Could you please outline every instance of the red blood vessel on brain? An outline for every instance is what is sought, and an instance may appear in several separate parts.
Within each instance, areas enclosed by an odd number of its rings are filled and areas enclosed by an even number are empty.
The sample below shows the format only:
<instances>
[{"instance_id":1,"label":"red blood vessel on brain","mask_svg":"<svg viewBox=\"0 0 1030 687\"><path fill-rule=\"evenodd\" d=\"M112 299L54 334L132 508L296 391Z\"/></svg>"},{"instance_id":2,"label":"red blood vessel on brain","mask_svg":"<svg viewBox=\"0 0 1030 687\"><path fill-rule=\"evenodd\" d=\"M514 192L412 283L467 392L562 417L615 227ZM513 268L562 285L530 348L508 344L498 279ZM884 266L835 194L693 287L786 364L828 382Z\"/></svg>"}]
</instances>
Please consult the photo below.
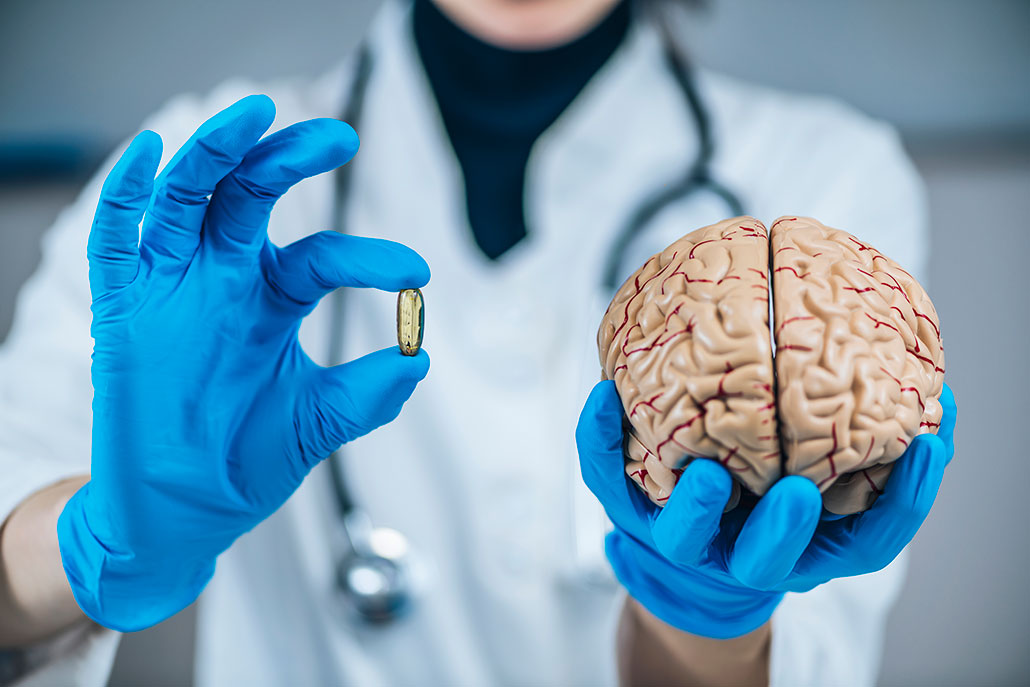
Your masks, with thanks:
<instances>
[{"instance_id":1,"label":"red blood vessel on brain","mask_svg":"<svg viewBox=\"0 0 1030 687\"><path fill-rule=\"evenodd\" d=\"M758 219L739 217L694 231L652 257L620 287L609 306L597 334L603 377L614 380L626 413L626 471L657 505L663 505L686 464L697 456L717 460L735 476L734 506L741 486L760 496L784 474L802 474L818 484L827 510L843 515L868 509L882 489L895 462L915 435L938 430L944 364L938 316L922 286L896 263L848 233L802 217L780 217L768 231Z\"/></svg>"}]
</instances>

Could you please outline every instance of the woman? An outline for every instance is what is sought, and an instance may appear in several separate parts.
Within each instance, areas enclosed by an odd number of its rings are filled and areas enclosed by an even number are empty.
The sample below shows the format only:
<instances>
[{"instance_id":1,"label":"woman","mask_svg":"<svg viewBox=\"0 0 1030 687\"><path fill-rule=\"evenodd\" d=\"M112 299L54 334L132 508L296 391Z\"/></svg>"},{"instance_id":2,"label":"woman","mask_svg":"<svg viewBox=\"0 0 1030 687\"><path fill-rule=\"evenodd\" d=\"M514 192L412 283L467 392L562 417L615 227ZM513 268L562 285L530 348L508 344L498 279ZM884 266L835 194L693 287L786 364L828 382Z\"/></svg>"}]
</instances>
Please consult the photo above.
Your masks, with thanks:
<instances>
[{"instance_id":1,"label":"woman","mask_svg":"<svg viewBox=\"0 0 1030 687\"><path fill-rule=\"evenodd\" d=\"M606 298L597 287L612 245L646 200L677 184L705 149L704 128L681 81L669 36L628 1L417 0L385 3L367 38L367 53L313 82L225 84L206 98L177 98L146 124L162 138L165 161L213 114L152 187L161 148L152 133L139 136L100 190L104 171L50 232L41 269L25 289L2 363L3 561L2 644L29 647L30 680L101 684L111 661L117 634L84 623L82 611L110 628L141 629L178 611L206 587L200 610L197 677L200 684L600 684L614 679L618 589L602 559L599 511L580 485L571 434L596 372L591 340ZM714 684L871 684L875 679L885 617L904 575L900 561L866 577L894 556L857 568L835 568L795 596L713 576L673 556L602 485L613 472L611 391L594 391L579 427L583 474L617 525L608 553L631 597L619 625L619 669L626 680ZM808 214L862 236L919 274L925 263L926 226L920 185L892 130L830 101L770 91L700 71L691 79L707 114L714 151L704 176L719 183L646 213L639 239L619 251L619 275L684 232L738 212L720 191L731 188L750 213L766 219L788 212ZM426 294L434 375L424 354L406 360L387 350L329 372L309 366L293 342L293 328L323 294L346 283L390 290L423 285L429 274L419 255L435 270ZM423 563L412 572L418 597L409 617L384 627L366 627L341 611L335 575L340 533L326 464L312 465L345 441L347 480L375 522L404 532ZM392 343L391 295L348 292L344 325L335 327L330 306L314 310L298 333L305 352L330 363L329 339L340 336L345 360ZM283 126L347 111L361 138L361 154L346 169L341 208L334 201L337 178L316 175L345 162L357 147L350 130L326 121ZM931 503L947 451L940 441L912 462ZM411 248L330 235L277 251L263 241L267 234L280 247L337 223L350 235L389 238ZM910 540L929 505L925 495L911 508L896 548ZM690 477L714 495L729 484L716 471ZM257 144L273 115L267 99L242 97L263 90L275 101L277 134ZM680 582L691 590L716 589L710 614L695 595L677 597ZM92 389L88 382L91 288L96 345ZM743 620L720 617L737 605L750 609ZM138 249L135 228L153 195Z\"/></svg>"}]
</instances>

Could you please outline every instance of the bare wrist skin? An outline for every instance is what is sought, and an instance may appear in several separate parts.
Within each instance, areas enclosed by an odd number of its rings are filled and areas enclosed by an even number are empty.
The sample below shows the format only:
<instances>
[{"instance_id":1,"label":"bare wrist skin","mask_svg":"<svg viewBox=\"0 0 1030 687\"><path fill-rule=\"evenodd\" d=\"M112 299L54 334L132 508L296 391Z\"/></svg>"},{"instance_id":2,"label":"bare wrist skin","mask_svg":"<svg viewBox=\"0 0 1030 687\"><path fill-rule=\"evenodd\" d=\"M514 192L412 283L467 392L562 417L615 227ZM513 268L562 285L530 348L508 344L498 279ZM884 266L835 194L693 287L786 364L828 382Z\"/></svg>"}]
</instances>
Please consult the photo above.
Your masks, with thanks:
<instances>
[{"instance_id":1,"label":"bare wrist skin","mask_svg":"<svg viewBox=\"0 0 1030 687\"><path fill-rule=\"evenodd\" d=\"M0 529L0 647L17 647L29 645L49 638L79 622L86 620L75 601L63 570L57 535L57 520L70 497L89 480L89 476L78 476L51 485L29 496L11 513Z\"/></svg>"},{"instance_id":2,"label":"bare wrist skin","mask_svg":"<svg viewBox=\"0 0 1030 687\"><path fill-rule=\"evenodd\" d=\"M767 685L769 678L768 667L772 625L768 622L748 634L728 640L717 640L686 633L662 622L630 597L622 609L617 635L617 649L619 681L622 686L659 685L666 687L742 687Z\"/></svg>"}]
</instances>

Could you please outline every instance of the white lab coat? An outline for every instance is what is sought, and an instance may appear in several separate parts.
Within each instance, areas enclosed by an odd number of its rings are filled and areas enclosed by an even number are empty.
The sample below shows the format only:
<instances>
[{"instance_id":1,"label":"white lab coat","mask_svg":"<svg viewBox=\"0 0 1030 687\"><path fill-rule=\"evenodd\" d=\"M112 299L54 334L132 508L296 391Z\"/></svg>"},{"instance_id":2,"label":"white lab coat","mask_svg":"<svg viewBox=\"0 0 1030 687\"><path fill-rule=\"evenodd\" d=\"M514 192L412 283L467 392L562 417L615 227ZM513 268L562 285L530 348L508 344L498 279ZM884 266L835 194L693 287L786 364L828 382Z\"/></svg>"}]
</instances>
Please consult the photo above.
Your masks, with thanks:
<instances>
[{"instance_id":1,"label":"white lab coat","mask_svg":"<svg viewBox=\"0 0 1030 687\"><path fill-rule=\"evenodd\" d=\"M197 674L199 685L486 685L490 684L599 685L614 680L613 642L619 588L603 572L597 514L579 483L572 436L579 409L598 373L592 337L599 318L598 275L605 252L622 221L647 193L677 178L696 152L696 134L651 28L636 26L618 52L534 148L528 165L525 206L530 236L493 264L478 252L467 224L459 169L412 45L407 4L388 2L370 31L376 63L366 99L347 221L349 232L400 240L423 254L434 271L427 289L426 345L433 368L396 421L347 447L347 476L376 523L405 532L419 556L417 607L407 621L380 631L355 627L340 610L332 581L340 536L324 464L316 469L284 507L225 552L200 606ZM698 85L710 112L717 144L713 174L740 195L749 212L768 222L780 214L801 213L852 231L920 275L928 255L922 185L891 128L826 99L775 92L702 71ZM105 166L45 238L43 263L20 295L16 320L0 362L0 520L36 488L89 469L91 339L85 244ZM773 616L772 685L872 685L877 674L884 622L904 574L901 560L878 574L835 581L802 595L788 594ZM319 80L267 84L227 83L205 98L179 96L145 124L163 136L166 161L204 119L245 94L266 91L278 105L275 127L340 111L351 73L346 63ZM101 630L38 649L43 658L24 684L102 684L117 636ZM277 204L268 231L280 245L329 226L332 183L328 176L303 182ZM393 296L366 292L349 300L344 346L349 358L395 342ZM723 217L729 210L702 197L663 212L626 261L625 270L683 233ZM327 312L320 308L303 324L301 342L316 360L325 357Z\"/></svg>"}]
</instances>

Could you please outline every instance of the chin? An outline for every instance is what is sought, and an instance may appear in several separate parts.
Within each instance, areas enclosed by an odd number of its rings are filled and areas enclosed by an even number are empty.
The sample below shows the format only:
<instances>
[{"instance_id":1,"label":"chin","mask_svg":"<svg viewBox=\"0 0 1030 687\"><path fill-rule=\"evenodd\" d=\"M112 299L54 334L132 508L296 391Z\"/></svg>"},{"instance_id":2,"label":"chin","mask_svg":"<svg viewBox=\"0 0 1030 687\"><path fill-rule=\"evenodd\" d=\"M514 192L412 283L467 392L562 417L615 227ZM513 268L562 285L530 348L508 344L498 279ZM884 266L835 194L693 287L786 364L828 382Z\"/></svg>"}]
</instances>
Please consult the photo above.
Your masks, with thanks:
<instances>
[{"instance_id":1,"label":"chin","mask_svg":"<svg viewBox=\"0 0 1030 687\"><path fill-rule=\"evenodd\" d=\"M539 50L558 46L569 42L586 32L605 16L618 0L433 0L440 8L467 31L485 41L500 47L516 50Z\"/></svg>"}]
</instances>

